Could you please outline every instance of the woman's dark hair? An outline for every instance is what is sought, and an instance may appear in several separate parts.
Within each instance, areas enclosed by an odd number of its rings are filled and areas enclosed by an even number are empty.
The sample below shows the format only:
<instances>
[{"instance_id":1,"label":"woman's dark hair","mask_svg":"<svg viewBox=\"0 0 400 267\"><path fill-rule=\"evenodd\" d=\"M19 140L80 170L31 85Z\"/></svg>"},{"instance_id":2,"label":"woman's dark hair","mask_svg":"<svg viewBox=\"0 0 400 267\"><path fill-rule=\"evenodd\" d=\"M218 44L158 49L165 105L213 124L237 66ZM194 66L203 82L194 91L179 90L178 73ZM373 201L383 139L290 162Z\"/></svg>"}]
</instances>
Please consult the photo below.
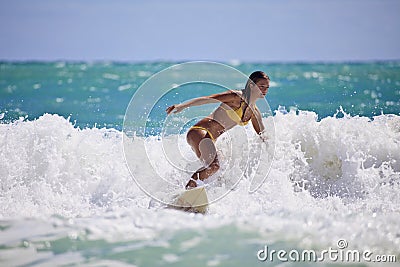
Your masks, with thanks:
<instances>
[{"instance_id":1,"label":"woman's dark hair","mask_svg":"<svg viewBox=\"0 0 400 267\"><path fill-rule=\"evenodd\" d=\"M262 71L255 71L250 75L245 87L245 88L243 91L243 99L248 103L250 99L251 90L250 89L250 84L252 83L256 84L259 80L264 79L270 81L270 79L268 75Z\"/></svg>"}]
</instances>

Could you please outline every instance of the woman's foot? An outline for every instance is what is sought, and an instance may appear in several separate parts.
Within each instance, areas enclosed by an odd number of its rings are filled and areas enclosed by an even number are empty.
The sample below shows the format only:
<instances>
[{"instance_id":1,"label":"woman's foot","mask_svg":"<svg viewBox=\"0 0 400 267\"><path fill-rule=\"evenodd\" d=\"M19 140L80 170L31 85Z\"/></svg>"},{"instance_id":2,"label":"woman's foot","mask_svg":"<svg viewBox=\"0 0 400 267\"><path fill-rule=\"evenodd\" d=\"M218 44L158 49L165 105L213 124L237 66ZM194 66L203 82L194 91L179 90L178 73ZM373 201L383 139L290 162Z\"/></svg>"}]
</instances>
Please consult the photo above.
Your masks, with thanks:
<instances>
[{"instance_id":1,"label":"woman's foot","mask_svg":"<svg viewBox=\"0 0 400 267\"><path fill-rule=\"evenodd\" d=\"M191 178L187 184L185 188L188 190L193 188L197 187L197 184L195 180Z\"/></svg>"},{"instance_id":2,"label":"woman's foot","mask_svg":"<svg viewBox=\"0 0 400 267\"><path fill-rule=\"evenodd\" d=\"M203 169L203 168L194 173L187 184L185 188L188 190L189 189L191 189L197 187L197 183L200 179L200 171L204 170Z\"/></svg>"}]
</instances>

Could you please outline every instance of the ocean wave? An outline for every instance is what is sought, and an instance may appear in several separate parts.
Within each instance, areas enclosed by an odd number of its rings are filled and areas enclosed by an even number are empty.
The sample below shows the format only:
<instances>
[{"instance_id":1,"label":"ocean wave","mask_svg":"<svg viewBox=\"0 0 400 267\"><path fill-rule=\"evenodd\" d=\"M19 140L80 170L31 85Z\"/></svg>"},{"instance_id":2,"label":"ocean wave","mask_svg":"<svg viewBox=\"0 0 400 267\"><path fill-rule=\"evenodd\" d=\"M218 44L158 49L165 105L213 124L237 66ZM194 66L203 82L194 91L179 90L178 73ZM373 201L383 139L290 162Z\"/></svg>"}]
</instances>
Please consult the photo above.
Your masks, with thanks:
<instances>
[{"instance_id":1,"label":"ocean wave","mask_svg":"<svg viewBox=\"0 0 400 267\"><path fill-rule=\"evenodd\" d=\"M125 207L135 205L139 207L146 207L148 198L135 183L126 165L122 147L123 132L112 129L87 128L83 129L75 128L69 120L57 115L45 114L35 121L20 120L13 123L0 125L1 147L2 160L0 164L1 186L1 216L6 217L57 214L68 216L81 216L112 207ZM259 191L271 193L271 187L291 193L305 192L314 198L339 197L345 202L351 202L355 199L374 199L379 201L369 204L386 209L398 209L400 201L399 192L400 180L400 117L395 115L383 115L372 118L344 116L343 118L328 117L318 121L316 113L304 111L292 112L285 114L278 111L273 118L275 129L275 145L274 158L269 174ZM136 161L137 169L131 170L135 177L137 171L144 180L155 181L143 168L143 162L146 157L152 158L160 170L172 173L176 184L183 186L189 174L175 170L165 162L161 162L160 138L147 138L147 153L136 151L132 159ZM221 137L217 144L222 161L228 158L240 158L241 150L225 151L229 149L229 141ZM224 182L209 191L219 195L218 186L235 187L233 180L236 170L225 170L218 178ZM183 144L179 152L187 155L194 166L200 166L190 149ZM238 187L246 187L250 182L245 179ZM241 130L237 127L232 130L233 134ZM267 125L272 118L265 119ZM272 137L272 129L267 130L267 136L270 131ZM157 191L161 185L154 185ZM260 142L252 141L253 146Z\"/></svg>"},{"instance_id":2,"label":"ocean wave","mask_svg":"<svg viewBox=\"0 0 400 267\"><path fill-rule=\"evenodd\" d=\"M19 120L13 123L0 125L2 153L2 159L0 165L2 205L1 212L3 217L24 216L36 216L52 214L58 214L66 216L80 216L91 212L93 207L102 208L107 207L110 201L117 203L121 197L128 198L132 195L140 195L140 191L134 186L124 162L124 158L121 152L121 132L111 129L103 129L91 128L83 129L75 128L69 120L57 115L45 114L36 120L32 121Z\"/></svg>"}]
</instances>

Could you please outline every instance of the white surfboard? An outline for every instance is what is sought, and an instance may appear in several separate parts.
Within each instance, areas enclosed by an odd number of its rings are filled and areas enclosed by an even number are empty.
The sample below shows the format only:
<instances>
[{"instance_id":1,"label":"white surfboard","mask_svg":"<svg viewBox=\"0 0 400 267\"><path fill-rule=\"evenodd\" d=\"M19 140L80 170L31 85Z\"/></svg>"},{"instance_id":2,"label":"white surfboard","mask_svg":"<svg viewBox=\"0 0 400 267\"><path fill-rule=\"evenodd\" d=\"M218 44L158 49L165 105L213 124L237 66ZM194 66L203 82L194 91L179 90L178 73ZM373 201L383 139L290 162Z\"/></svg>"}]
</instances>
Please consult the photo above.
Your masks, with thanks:
<instances>
[{"instance_id":1,"label":"white surfboard","mask_svg":"<svg viewBox=\"0 0 400 267\"><path fill-rule=\"evenodd\" d=\"M206 191L204 187L198 187L184 191L181 195L179 195L175 202L175 207L179 209L181 209L185 211L199 213L206 213L208 205L208 199Z\"/></svg>"}]
</instances>

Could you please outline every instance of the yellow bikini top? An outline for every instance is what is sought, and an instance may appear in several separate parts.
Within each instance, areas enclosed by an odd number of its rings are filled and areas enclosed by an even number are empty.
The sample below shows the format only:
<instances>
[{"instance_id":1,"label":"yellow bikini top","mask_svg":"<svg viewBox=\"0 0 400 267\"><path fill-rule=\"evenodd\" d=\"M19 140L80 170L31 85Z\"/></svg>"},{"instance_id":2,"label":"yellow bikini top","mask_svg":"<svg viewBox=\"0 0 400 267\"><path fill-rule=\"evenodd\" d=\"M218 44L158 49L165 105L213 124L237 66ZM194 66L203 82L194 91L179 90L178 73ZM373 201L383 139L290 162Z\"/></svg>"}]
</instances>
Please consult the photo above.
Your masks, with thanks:
<instances>
[{"instance_id":1,"label":"yellow bikini top","mask_svg":"<svg viewBox=\"0 0 400 267\"><path fill-rule=\"evenodd\" d=\"M245 101L241 101L241 103L239 107L235 110L234 110L230 108L227 109L223 108L230 119L231 119L239 125L243 126L249 124L247 123L251 120L250 119L246 121L242 121L243 115L243 106L245 103ZM247 108L246 106L245 110Z\"/></svg>"}]
</instances>

